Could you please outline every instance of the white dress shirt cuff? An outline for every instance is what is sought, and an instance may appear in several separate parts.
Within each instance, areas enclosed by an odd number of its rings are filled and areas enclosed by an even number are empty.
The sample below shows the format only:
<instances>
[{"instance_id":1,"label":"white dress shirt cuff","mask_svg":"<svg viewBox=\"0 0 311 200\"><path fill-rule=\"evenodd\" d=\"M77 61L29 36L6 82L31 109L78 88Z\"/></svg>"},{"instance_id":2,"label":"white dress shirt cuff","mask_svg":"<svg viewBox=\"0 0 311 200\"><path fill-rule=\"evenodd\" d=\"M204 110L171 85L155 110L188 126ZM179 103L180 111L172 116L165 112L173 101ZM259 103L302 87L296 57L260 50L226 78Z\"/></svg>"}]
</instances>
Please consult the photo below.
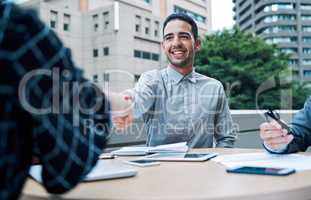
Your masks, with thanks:
<instances>
[{"instance_id":1,"label":"white dress shirt cuff","mask_svg":"<svg viewBox=\"0 0 311 200\"><path fill-rule=\"evenodd\" d=\"M265 141L263 144L265 148L269 151L273 153L282 153L286 150L288 145L285 145L277 149L273 149L269 147L265 144Z\"/></svg>"}]
</instances>

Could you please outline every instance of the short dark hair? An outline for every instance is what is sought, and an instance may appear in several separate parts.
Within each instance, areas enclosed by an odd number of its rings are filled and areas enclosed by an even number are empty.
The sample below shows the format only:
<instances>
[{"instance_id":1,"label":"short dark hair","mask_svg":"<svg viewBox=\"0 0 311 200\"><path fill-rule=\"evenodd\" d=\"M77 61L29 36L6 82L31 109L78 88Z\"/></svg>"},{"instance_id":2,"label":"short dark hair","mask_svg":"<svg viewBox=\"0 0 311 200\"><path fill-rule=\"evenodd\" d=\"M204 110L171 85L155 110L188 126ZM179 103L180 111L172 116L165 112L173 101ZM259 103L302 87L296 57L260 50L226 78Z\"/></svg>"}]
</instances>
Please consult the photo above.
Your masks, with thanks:
<instances>
[{"instance_id":1,"label":"short dark hair","mask_svg":"<svg viewBox=\"0 0 311 200\"><path fill-rule=\"evenodd\" d=\"M193 19L189 16L183 13L174 13L170 15L164 20L162 32L164 36L164 30L168 23L173 20L179 20L184 21L191 25L191 31L193 34L195 41L198 37L198 29L197 25Z\"/></svg>"}]
</instances>

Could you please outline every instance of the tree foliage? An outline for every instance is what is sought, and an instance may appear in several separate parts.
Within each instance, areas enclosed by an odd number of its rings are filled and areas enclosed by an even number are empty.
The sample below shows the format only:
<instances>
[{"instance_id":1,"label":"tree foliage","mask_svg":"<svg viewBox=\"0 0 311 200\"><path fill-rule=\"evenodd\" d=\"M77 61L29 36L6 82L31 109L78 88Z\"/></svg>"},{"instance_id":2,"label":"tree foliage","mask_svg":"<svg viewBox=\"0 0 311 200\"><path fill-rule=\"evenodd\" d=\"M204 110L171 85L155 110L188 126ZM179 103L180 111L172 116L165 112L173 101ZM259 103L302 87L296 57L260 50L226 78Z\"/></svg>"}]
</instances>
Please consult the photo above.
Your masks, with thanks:
<instances>
[{"instance_id":1,"label":"tree foliage","mask_svg":"<svg viewBox=\"0 0 311 200\"><path fill-rule=\"evenodd\" d=\"M274 45L267 44L261 39L249 33L245 33L237 29L227 30L209 35L203 40L202 47L196 57L195 64L198 72L217 79L222 82L228 95L230 107L233 109L298 109L302 108L303 104L309 93L305 84L301 84L297 81L291 80L291 72L288 67L289 55L283 53Z\"/></svg>"}]
</instances>

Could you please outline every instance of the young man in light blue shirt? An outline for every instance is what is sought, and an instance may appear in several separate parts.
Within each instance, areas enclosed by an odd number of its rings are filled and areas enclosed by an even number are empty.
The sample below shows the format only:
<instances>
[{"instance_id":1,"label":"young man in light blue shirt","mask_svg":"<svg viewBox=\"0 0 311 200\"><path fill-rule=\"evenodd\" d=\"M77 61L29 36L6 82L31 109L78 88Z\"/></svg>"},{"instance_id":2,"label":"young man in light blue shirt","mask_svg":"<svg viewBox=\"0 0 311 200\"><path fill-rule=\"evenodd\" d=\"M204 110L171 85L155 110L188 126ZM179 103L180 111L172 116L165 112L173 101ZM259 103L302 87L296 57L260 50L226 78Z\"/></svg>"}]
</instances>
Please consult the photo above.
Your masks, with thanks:
<instances>
[{"instance_id":1,"label":"young man in light blue shirt","mask_svg":"<svg viewBox=\"0 0 311 200\"><path fill-rule=\"evenodd\" d=\"M147 133L147 145L152 146L186 141L190 147L200 148L217 146L215 147L233 147L236 137L236 132L234 128L228 105L223 87L221 83L214 79L195 72L193 66L195 53L201 48L201 42L198 38L198 29L196 24L192 18L184 14L172 14L166 18L163 27L163 38L162 47L166 55L169 62L167 68L160 70L155 70L143 73L135 88L127 91L130 97L133 101L133 117L138 118L142 117L145 123L145 129ZM115 125L120 128L124 128L131 120L131 116L114 118Z\"/></svg>"}]
</instances>

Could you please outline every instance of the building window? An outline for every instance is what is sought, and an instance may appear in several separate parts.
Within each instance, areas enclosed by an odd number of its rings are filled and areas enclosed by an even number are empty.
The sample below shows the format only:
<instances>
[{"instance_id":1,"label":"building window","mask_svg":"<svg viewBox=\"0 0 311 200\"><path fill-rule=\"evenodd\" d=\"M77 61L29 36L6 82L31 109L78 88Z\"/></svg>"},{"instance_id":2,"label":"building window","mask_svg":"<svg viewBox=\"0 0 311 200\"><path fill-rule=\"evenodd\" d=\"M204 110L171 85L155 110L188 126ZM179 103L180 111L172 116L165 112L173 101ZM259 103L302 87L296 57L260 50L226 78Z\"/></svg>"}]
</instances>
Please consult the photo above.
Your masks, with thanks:
<instances>
[{"instance_id":1,"label":"building window","mask_svg":"<svg viewBox=\"0 0 311 200\"><path fill-rule=\"evenodd\" d=\"M152 60L157 61L159 61L159 54L152 53Z\"/></svg>"},{"instance_id":2,"label":"building window","mask_svg":"<svg viewBox=\"0 0 311 200\"><path fill-rule=\"evenodd\" d=\"M97 32L98 30L98 25L99 27L98 20L98 15L96 14L94 15L93 16L93 26L94 32Z\"/></svg>"},{"instance_id":3,"label":"building window","mask_svg":"<svg viewBox=\"0 0 311 200\"><path fill-rule=\"evenodd\" d=\"M239 7L241 7L248 1L244 0L239 3Z\"/></svg>"},{"instance_id":4,"label":"building window","mask_svg":"<svg viewBox=\"0 0 311 200\"><path fill-rule=\"evenodd\" d=\"M298 52L297 48L281 48L281 50L280 48L281 52L289 54L293 54Z\"/></svg>"},{"instance_id":5,"label":"building window","mask_svg":"<svg viewBox=\"0 0 311 200\"><path fill-rule=\"evenodd\" d=\"M263 18L263 22L267 23L276 22L281 20L292 21L296 20L296 15L288 14L282 14L278 15L273 15L267 16Z\"/></svg>"},{"instance_id":6,"label":"building window","mask_svg":"<svg viewBox=\"0 0 311 200\"><path fill-rule=\"evenodd\" d=\"M303 53L306 54L311 54L311 48L303 48Z\"/></svg>"},{"instance_id":7,"label":"building window","mask_svg":"<svg viewBox=\"0 0 311 200\"><path fill-rule=\"evenodd\" d=\"M298 60L296 59L290 59L288 63L289 65L293 65L294 66L298 65Z\"/></svg>"},{"instance_id":8,"label":"building window","mask_svg":"<svg viewBox=\"0 0 311 200\"><path fill-rule=\"evenodd\" d=\"M98 57L98 49L93 49L93 56L94 58Z\"/></svg>"},{"instance_id":9,"label":"building window","mask_svg":"<svg viewBox=\"0 0 311 200\"><path fill-rule=\"evenodd\" d=\"M183 13L188 15L194 19L195 21L203 23L206 23L206 17L203 16L194 12L188 10L175 5L174 8L174 12L177 13Z\"/></svg>"},{"instance_id":10,"label":"building window","mask_svg":"<svg viewBox=\"0 0 311 200\"><path fill-rule=\"evenodd\" d=\"M151 53L149 52L144 52L143 50L142 54L142 58L145 59L151 59Z\"/></svg>"},{"instance_id":11,"label":"building window","mask_svg":"<svg viewBox=\"0 0 311 200\"><path fill-rule=\"evenodd\" d=\"M311 77L311 70L304 70L303 74L304 72L304 77L309 78Z\"/></svg>"},{"instance_id":12,"label":"building window","mask_svg":"<svg viewBox=\"0 0 311 200\"><path fill-rule=\"evenodd\" d=\"M71 19L70 15L66 14L64 14L64 23L63 30L66 31L70 31L70 21Z\"/></svg>"},{"instance_id":13,"label":"building window","mask_svg":"<svg viewBox=\"0 0 311 200\"><path fill-rule=\"evenodd\" d=\"M51 9L50 14L50 26L51 28L55 28L56 29L57 28L58 14L56 11L52 11Z\"/></svg>"},{"instance_id":14,"label":"building window","mask_svg":"<svg viewBox=\"0 0 311 200\"><path fill-rule=\"evenodd\" d=\"M137 32L141 32L141 17L137 15L135 17L135 31Z\"/></svg>"},{"instance_id":15,"label":"building window","mask_svg":"<svg viewBox=\"0 0 311 200\"><path fill-rule=\"evenodd\" d=\"M147 59L148 60L159 61L160 57L159 54L155 53L145 52L147 51L134 50L134 57L137 58Z\"/></svg>"},{"instance_id":16,"label":"building window","mask_svg":"<svg viewBox=\"0 0 311 200\"><path fill-rule=\"evenodd\" d=\"M105 82L109 82L110 80L110 75L108 73L104 73L103 76L104 83Z\"/></svg>"},{"instance_id":17,"label":"building window","mask_svg":"<svg viewBox=\"0 0 311 200\"><path fill-rule=\"evenodd\" d=\"M307 32L311 32L311 26L302 26L302 31Z\"/></svg>"},{"instance_id":18,"label":"building window","mask_svg":"<svg viewBox=\"0 0 311 200\"><path fill-rule=\"evenodd\" d=\"M245 16L243 15L251 9L251 4L248 4L248 6L244 8L240 13L239 11L239 16Z\"/></svg>"},{"instance_id":19,"label":"building window","mask_svg":"<svg viewBox=\"0 0 311 200\"><path fill-rule=\"evenodd\" d=\"M143 1L149 4L153 3L150 1L152 0L145 0Z\"/></svg>"},{"instance_id":20,"label":"building window","mask_svg":"<svg viewBox=\"0 0 311 200\"><path fill-rule=\"evenodd\" d=\"M294 3L275 3L277 4L272 4L265 6L263 10L265 11L263 12L268 12L282 10L291 10L295 9L295 7Z\"/></svg>"},{"instance_id":21,"label":"building window","mask_svg":"<svg viewBox=\"0 0 311 200\"><path fill-rule=\"evenodd\" d=\"M290 43L297 42L297 37L273 37L269 38L265 39L265 40L268 44L272 44L285 43Z\"/></svg>"},{"instance_id":22,"label":"building window","mask_svg":"<svg viewBox=\"0 0 311 200\"><path fill-rule=\"evenodd\" d=\"M56 21L52 21L51 19L50 24L51 29L52 28L56 28Z\"/></svg>"},{"instance_id":23,"label":"building window","mask_svg":"<svg viewBox=\"0 0 311 200\"><path fill-rule=\"evenodd\" d=\"M154 35L155 37L159 37L159 32L160 26L158 21L155 21L155 22L154 26L155 24L154 31Z\"/></svg>"},{"instance_id":24,"label":"building window","mask_svg":"<svg viewBox=\"0 0 311 200\"><path fill-rule=\"evenodd\" d=\"M245 18L245 19L240 22L240 26L242 26L251 20L251 14L250 14L246 17Z\"/></svg>"},{"instance_id":25,"label":"building window","mask_svg":"<svg viewBox=\"0 0 311 200\"><path fill-rule=\"evenodd\" d=\"M140 75L136 74L135 73L134 78L135 82L139 82L138 81L140 77Z\"/></svg>"},{"instance_id":26,"label":"building window","mask_svg":"<svg viewBox=\"0 0 311 200\"><path fill-rule=\"evenodd\" d=\"M311 15L302 15L301 18L303 20L311 20Z\"/></svg>"},{"instance_id":27,"label":"building window","mask_svg":"<svg viewBox=\"0 0 311 200\"><path fill-rule=\"evenodd\" d=\"M299 76L299 71L295 70L290 71L292 72L292 75L297 76L295 77Z\"/></svg>"},{"instance_id":28,"label":"building window","mask_svg":"<svg viewBox=\"0 0 311 200\"><path fill-rule=\"evenodd\" d=\"M311 4L301 4L300 8L303 10L311 10Z\"/></svg>"},{"instance_id":29,"label":"building window","mask_svg":"<svg viewBox=\"0 0 311 200\"><path fill-rule=\"evenodd\" d=\"M137 58L141 58L142 56L142 54L141 56L142 52L138 50L134 50L134 57Z\"/></svg>"},{"instance_id":30,"label":"building window","mask_svg":"<svg viewBox=\"0 0 311 200\"><path fill-rule=\"evenodd\" d=\"M286 25L282 26L273 26L266 28L261 31L259 31L259 34L263 33L268 34L272 33L287 32L295 32L296 30L296 26L292 25Z\"/></svg>"},{"instance_id":31,"label":"building window","mask_svg":"<svg viewBox=\"0 0 311 200\"><path fill-rule=\"evenodd\" d=\"M104 56L108 56L109 54L109 47L104 47L103 50L103 54Z\"/></svg>"},{"instance_id":32,"label":"building window","mask_svg":"<svg viewBox=\"0 0 311 200\"><path fill-rule=\"evenodd\" d=\"M93 82L97 83L98 81L98 75L93 75Z\"/></svg>"},{"instance_id":33,"label":"building window","mask_svg":"<svg viewBox=\"0 0 311 200\"><path fill-rule=\"evenodd\" d=\"M98 24L94 24L94 32L97 32L98 30Z\"/></svg>"},{"instance_id":34,"label":"building window","mask_svg":"<svg viewBox=\"0 0 311 200\"><path fill-rule=\"evenodd\" d=\"M107 30L109 27L109 12L105 12L104 11L103 16L104 30Z\"/></svg>"},{"instance_id":35,"label":"building window","mask_svg":"<svg viewBox=\"0 0 311 200\"><path fill-rule=\"evenodd\" d=\"M145 34L148 35L150 34L150 24L151 26L150 19L149 18L145 18Z\"/></svg>"},{"instance_id":36,"label":"building window","mask_svg":"<svg viewBox=\"0 0 311 200\"><path fill-rule=\"evenodd\" d=\"M311 43L311 37L304 37L302 38L303 42L307 43Z\"/></svg>"},{"instance_id":37,"label":"building window","mask_svg":"<svg viewBox=\"0 0 311 200\"><path fill-rule=\"evenodd\" d=\"M140 32L140 27L137 23L135 26L135 30L136 32Z\"/></svg>"},{"instance_id":38,"label":"building window","mask_svg":"<svg viewBox=\"0 0 311 200\"><path fill-rule=\"evenodd\" d=\"M303 59L302 62L303 65L311 65L311 59Z\"/></svg>"}]
</instances>

